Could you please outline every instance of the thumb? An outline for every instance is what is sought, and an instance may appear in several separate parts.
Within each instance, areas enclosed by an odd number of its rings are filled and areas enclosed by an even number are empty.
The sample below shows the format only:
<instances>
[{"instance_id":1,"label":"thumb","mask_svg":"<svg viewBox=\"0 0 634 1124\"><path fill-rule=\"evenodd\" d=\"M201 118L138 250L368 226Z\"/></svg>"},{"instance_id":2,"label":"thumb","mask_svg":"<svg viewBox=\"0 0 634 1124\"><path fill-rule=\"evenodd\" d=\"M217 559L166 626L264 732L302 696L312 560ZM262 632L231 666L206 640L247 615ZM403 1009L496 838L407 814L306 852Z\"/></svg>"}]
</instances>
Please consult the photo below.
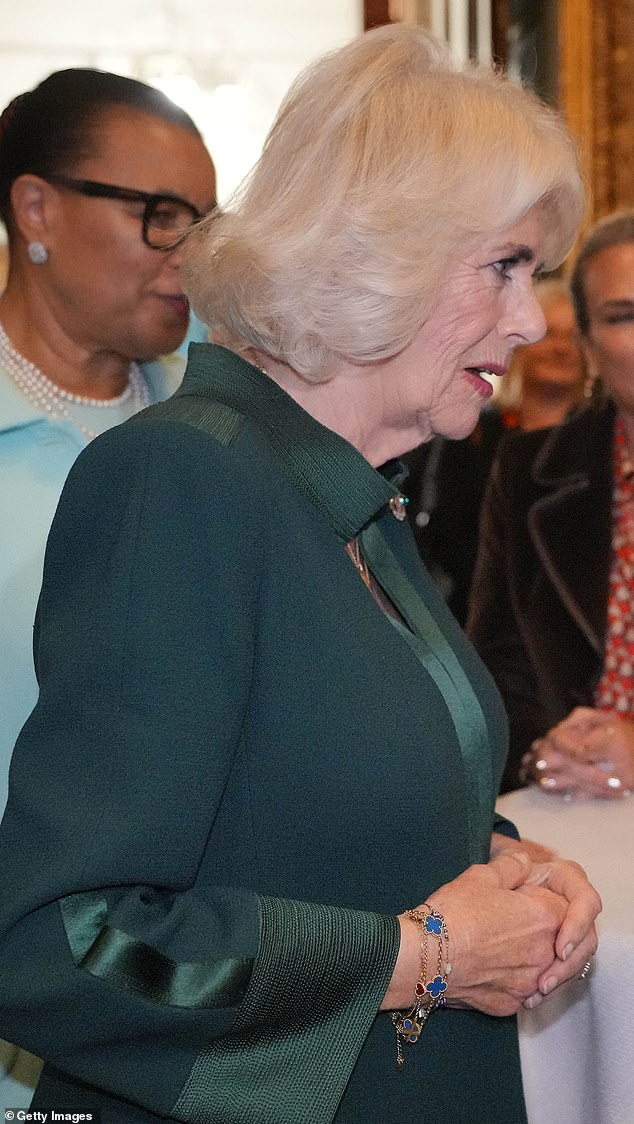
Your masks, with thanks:
<instances>
[{"instance_id":1,"label":"thumb","mask_svg":"<svg viewBox=\"0 0 634 1124\"><path fill-rule=\"evenodd\" d=\"M487 869L496 876L500 888L511 890L516 888L524 883L532 873L533 865L528 855L520 849L506 848L496 855L487 865Z\"/></svg>"}]
</instances>

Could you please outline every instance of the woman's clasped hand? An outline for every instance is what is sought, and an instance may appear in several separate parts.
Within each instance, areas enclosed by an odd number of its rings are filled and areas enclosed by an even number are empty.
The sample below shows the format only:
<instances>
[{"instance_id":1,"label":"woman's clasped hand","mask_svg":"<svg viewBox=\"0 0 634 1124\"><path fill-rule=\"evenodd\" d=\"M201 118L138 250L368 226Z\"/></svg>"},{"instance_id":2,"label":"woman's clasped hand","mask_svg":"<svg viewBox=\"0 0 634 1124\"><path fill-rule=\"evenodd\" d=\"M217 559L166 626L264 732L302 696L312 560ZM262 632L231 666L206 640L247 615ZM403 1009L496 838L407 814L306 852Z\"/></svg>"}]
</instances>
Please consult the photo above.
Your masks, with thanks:
<instances>
[{"instance_id":1,"label":"woman's clasped hand","mask_svg":"<svg viewBox=\"0 0 634 1124\"><path fill-rule=\"evenodd\" d=\"M601 909L601 900L577 863L557 859L548 863L534 863L520 845L497 835L498 844L490 863L471 867L429 897L428 904L441 913L451 934L450 969L446 998L449 1006L471 1007L493 1016L515 1014L521 1007L534 1008L567 981L578 977L585 963L594 955L598 944L594 923ZM382 1007L404 1007L411 997L419 959L417 932L405 914L401 916L402 942L396 969Z\"/></svg>"},{"instance_id":2,"label":"woman's clasped hand","mask_svg":"<svg viewBox=\"0 0 634 1124\"><path fill-rule=\"evenodd\" d=\"M611 799L620 799L630 796L634 788L634 721L611 712L587 707L578 707L542 737L534 741L530 750L523 758L523 767L526 778L538 783L544 791L569 797L605 797Z\"/></svg>"}]
</instances>

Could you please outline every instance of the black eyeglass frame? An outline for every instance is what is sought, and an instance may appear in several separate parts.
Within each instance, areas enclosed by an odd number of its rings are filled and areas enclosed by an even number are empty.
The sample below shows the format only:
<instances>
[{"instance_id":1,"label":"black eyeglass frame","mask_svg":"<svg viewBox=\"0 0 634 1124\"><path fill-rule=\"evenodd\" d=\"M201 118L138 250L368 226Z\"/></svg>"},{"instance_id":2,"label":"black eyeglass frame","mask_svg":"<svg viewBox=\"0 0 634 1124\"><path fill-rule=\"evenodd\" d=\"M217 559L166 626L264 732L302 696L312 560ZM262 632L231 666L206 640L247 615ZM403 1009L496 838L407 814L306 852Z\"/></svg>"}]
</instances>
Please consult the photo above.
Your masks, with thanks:
<instances>
[{"instance_id":1,"label":"black eyeglass frame","mask_svg":"<svg viewBox=\"0 0 634 1124\"><path fill-rule=\"evenodd\" d=\"M176 236L173 242L159 246L150 241L148 234L154 212L160 203L175 203L185 208L192 216L191 225L205 217L192 203L173 193L151 193L92 180L78 179L60 174L45 176L47 182L63 187L88 197L103 198L145 204L142 219L142 240L150 249L167 252L175 248L186 234Z\"/></svg>"}]
</instances>

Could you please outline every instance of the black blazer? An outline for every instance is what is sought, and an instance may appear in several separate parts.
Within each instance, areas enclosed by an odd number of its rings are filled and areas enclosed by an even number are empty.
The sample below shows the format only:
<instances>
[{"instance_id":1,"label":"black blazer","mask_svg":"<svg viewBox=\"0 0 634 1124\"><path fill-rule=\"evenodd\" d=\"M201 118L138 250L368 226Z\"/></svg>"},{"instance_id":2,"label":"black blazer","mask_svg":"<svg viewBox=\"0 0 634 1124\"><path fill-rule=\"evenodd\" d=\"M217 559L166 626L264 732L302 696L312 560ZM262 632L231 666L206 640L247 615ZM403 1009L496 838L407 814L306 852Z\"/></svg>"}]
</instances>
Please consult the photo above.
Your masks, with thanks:
<instances>
[{"instance_id":1,"label":"black blazer","mask_svg":"<svg viewBox=\"0 0 634 1124\"><path fill-rule=\"evenodd\" d=\"M403 457L409 475L402 488L409 498L408 514L418 549L436 585L440 589L456 619L464 628L477 550L480 513L489 474L499 442L505 432L504 418L495 407L487 407L482 412L476 429L464 440L455 441L438 436Z\"/></svg>"},{"instance_id":2,"label":"black blazer","mask_svg":"<svg viewBox=\"0 0 634 1124\"><path fill-rule=\"evenodd\" d=\"M612 403L583 411L555 429L509 434L500 446L483 507L480 544L474 579L467 630L505 699L510 721L510 751L501 791L519 787L519 761L531 742L579 705L592 705L593 693L602 672L606 632L611 552L611 521L615 408Z\"/></svg>"}]
</instances>

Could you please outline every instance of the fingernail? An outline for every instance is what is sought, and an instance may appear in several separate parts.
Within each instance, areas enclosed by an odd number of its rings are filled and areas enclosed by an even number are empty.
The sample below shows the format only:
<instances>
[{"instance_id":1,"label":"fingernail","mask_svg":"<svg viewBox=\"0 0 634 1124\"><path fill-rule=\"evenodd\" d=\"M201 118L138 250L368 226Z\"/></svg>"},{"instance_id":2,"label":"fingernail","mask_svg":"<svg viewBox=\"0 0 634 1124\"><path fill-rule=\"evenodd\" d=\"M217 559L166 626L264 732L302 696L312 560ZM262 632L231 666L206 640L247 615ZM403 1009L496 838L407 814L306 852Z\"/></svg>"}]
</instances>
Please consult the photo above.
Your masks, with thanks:
<instances>
[{"instance_id":1,"label":"fingernail","mask_svg":"<svg viewBox=\"0 0 634 1124\"><path fill-rule=\"evenodd\" d=\"M524 851L520 850L514 850L512 853L515 858L519 861L525 864L529 864L531 861L528 855Z\"/></svg>"},{"instance_id":2,"label":"fingernail","mask_svg":"<svg viewBox=\"0 0 634 1124\"><path fill-rule=\"evenodd\" d=\"M565 946L562 957L563 961L566 961L570 954L574 951L574 947L575 947L573 943L570 943Z\"/></svg>"},{"instance_id":3,"label":"fingernail","mask_svg":"<svg viewBox=\"0 0 634 1124\"><path fill-rule=\"evenodd\" d=\"M542 995L547 995L553 990L557 983L556 977L549 977L545 982L541 989Z\"/></svg>"},{"instance_id":4,"label":"fingernail","mask_svg":"<svg viewBox=\"0 0 634 1124\"><path fill-rule=\"evenodd\" d=\"M525 1008L531 1010L540 1005L543 1001L543 996L539 995L533 995L527 999L524 1003Z\"/></svg>"}]
</instances>

